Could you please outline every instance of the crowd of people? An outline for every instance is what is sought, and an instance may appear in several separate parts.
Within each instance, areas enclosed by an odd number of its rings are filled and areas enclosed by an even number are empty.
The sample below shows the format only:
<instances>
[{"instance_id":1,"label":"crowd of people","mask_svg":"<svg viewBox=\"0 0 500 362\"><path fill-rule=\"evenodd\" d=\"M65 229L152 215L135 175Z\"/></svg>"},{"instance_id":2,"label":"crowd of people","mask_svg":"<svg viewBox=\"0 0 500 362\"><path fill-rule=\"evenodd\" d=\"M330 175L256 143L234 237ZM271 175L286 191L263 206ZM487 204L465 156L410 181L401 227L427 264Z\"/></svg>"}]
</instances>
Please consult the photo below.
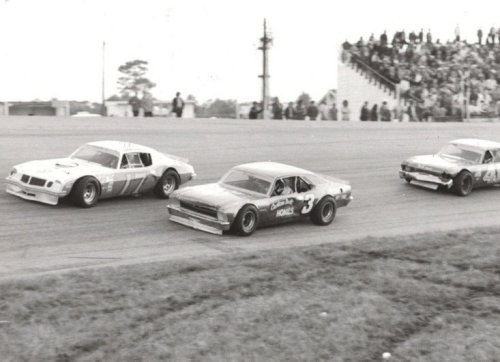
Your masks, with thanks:
<instances>
[{"instance_id":1,"label":"crowd of people","mask_svg":"<svg viewBox=\"0 0 500 362\"><path fill-rule=\"evenodd\" d=\"M142 109L144 117L153 117L154 101L152 94L147 90L142 91L142 98L139 97L137 92L129 98L128 102L132 109L133 117L138 117L141 113ZM177 118L181 118L183 113L184 105L184 101L181 97L179 92L177 92L175 97L173 98L172 103L171 113L175 115Z\"/></svg>"},{"instance_id":2,"label":"crowd of people","mask_svg":"<svg viewBox=\"0 0 500 362\"><path fill-rule=\"evenodd\" d=\"M314 100L310 100L307 105L301 98L295 102L289 102L286 106L280 102L279 98L275 97L270 107L271 118L278 120L284 119L295 120L337 120L337 110L335 104L329 107L323 100L318 106ZM248 114L248 119L255 119L260 118L263 111L261 104L257 102L253 102Z\"/></svg>"},{"instance_id":3,"label":"crowd of people","mask_svg":"<svg viewBox=\"0 0 500 362\"><path fill-rule=\"evenodd\" d=\"M366 41L362 38L352 44L346 41L343 45L342 61L362 62L379 75L379 80L397 85L401 96L409 102L404 111L407 117L422 120L442 116L465 116L463 113L466 105L471 115L496 116L500 114L500 29L491 28L484 38L482 29L477 30L477 42L469 43L461 38L459 26L454 31L454 39L443 43L438 39L434 40L430 30L425 33L422 28L418 33L411 31L408 35L403 31L397 31L390 40L385 30L377 39L373 33Z\"/></svg>"}]
</instances>

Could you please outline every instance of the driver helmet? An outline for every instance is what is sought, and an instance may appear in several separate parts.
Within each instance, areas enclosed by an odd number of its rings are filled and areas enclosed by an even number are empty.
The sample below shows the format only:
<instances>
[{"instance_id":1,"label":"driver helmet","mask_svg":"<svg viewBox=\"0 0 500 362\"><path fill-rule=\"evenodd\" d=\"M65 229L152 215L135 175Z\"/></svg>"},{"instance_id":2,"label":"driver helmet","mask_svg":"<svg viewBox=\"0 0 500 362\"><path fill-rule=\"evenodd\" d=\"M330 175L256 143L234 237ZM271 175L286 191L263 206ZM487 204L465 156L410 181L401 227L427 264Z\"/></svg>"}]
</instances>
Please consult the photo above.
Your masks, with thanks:
<instances>
[{"instance_id":1,"label":"driver helmet","mask_svg":"<svg viewBox=\"0 0 500 362\"><path fill-rule=\"evenodd\" d=\"M283 180L280 179L276 181L275 189L275 193L278 195L281 195L283 193L285 185L284 184Z\"/></svg>"}]
</instances>

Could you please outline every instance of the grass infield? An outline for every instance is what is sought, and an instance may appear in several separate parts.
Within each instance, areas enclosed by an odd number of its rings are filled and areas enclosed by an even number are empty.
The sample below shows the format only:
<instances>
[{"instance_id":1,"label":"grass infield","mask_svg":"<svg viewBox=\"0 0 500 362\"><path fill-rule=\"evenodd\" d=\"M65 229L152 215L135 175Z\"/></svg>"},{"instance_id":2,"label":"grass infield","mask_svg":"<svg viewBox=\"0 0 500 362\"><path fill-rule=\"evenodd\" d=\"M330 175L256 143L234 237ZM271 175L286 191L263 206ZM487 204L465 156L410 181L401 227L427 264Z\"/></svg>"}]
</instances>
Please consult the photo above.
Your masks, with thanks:
<instances>
[{"instance_id":1,"label":"grass infield","mask_svg":"<svg viewBox=\"0 0 500 362\"><path fill-rule=\"evenodd\" d=\"M152 361L156 360L199 361L381 361L383 352L391 352L391 361L498 361L500 354L500 228L416 235L406 237L369 239L347 244L332 244L199 260L96 269L29 279L4 281L0 282L0 355L2 361Z\"/></svg>"}]
</instances>

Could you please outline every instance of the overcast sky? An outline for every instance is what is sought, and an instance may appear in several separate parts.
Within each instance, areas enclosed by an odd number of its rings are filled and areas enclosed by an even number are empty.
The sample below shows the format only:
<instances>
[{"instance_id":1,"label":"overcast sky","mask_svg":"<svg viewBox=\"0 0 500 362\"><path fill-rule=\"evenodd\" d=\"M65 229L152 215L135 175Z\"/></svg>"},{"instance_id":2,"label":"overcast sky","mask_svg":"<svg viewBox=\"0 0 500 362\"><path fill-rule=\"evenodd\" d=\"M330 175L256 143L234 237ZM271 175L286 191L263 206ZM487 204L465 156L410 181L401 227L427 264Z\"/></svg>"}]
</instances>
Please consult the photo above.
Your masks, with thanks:
<instances>
[{"instance_id":1,"label":"overcast sky","mask_svg":"<svg viewBox=\"0 0 500 362\"><path fill-rule=\"evenodd\" d=\"M185 96L192 93L200 102L212 98L236 99L240 101L259 100L261 92L261 54L258 50L264 17L275 40L270 52L270 92L284 101L295 99L303 90L317 100L336 85L336 65L339 44L346 39L356 41L362 35L366 40L372 31L378 36L385 28L391 36L396 29L415 30L430 28L435 38L451 39L457 23L466 39L474 40L478 26L487 32L491 26L500 27L500 1L451 1L423 0L407 2L393 0L336 2L331 0L285 1L260 0L176 0L0 0L0 100L67 99L101 101L102 42L106 40L106 97L117 93L116 81L119 75L117 68L128 60L143 59L150 63L149 78L158 84L152 93L158 99L171 99L178 90Z\"/></svg>"}]
</instances>

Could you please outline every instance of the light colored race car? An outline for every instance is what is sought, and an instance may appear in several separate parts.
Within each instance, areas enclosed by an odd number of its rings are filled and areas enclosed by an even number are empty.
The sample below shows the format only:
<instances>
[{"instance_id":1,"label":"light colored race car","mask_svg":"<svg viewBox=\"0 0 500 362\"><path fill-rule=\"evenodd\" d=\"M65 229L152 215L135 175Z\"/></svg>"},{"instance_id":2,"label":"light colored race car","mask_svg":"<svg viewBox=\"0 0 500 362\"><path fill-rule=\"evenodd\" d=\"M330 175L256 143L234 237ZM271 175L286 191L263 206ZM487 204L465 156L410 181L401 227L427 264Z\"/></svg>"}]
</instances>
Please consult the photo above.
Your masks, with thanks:
<instances>
[{"instance_id":1,"label":"light colored race car","mask_svg":"<svg viewBox=\"0 0 500 362\"><path fill-rule=\"evenodd\" d=\"M67 158L32 161L13 166L7 179L7 192L24 199L31 200L53 205L57 204L59 199L69 195L75 204L84 207L92 207L101 199L125 195L146 193L151 190L160 198L166 198L182 184L192 179L195 175L194 168L185 159L161 153L151 148L127 142L113 141L101 141L84 144Z\"/></svg>"},{"instance_id":2,"label":"light colored race car","mask_svg":"<svg viewBox=\"0 0 500 362\"><path fill-rule=\"evenodd\" d=\"M500 184L500 143L477 139L458 139L450 142L441 149L437 154L431 155L414 156L402 162L399 174L401 178L412 184L436 190L440 187L453 190L457 195L466 196L472 192L473 188Z\"/></svg>"},{"instance_id":3,"label":"light colored race car","mask_svg":"<svg viewBox=\"0 0 500 362\"><path fill-rule=\"evenodd\" d=\"M170 220L193 228L216 234L220 234L230 230L242 236L250 235L260 226L276 224L308 217L317 225L328 225L333 221L338 207L346 206L352 199L351 187L347 182L321 175L299 168L279 163L269 162L257 162L237 166L228 171L217 183L188 187L176 191L170 196L167 206Z\"/></svg>"}]
</instances>

